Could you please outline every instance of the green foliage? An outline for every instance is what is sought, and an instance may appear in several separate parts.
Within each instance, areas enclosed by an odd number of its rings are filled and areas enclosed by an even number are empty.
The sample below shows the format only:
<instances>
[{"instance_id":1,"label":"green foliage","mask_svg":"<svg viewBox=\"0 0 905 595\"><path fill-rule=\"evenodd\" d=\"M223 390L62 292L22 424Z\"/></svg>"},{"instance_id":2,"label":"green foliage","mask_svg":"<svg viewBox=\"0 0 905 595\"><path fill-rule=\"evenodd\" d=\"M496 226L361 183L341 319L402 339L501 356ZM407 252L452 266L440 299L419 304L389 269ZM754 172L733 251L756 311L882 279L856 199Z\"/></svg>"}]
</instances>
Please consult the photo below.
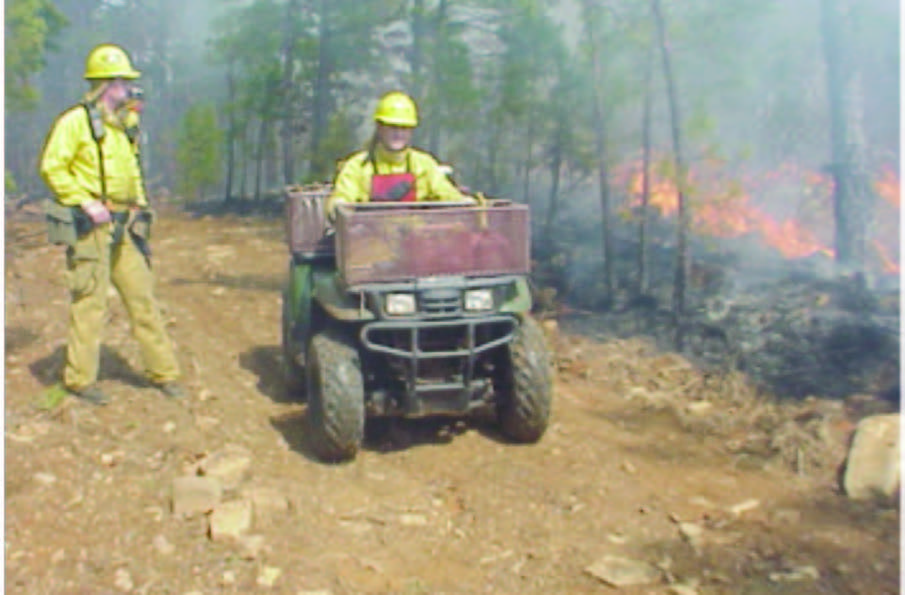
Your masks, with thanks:
<instances>
[{"instance_id":1,"label":"green foliage","mask_svg":"<svg viewBox=\"0 0 905 595\"><path fill-rule=\"evenodd\" d=\"M214 35L209 44L209 58L216 64L232 64L236 67L238 103L234 108L243 115L263 115L274 110L279 98L275 91L280 79L281 67L279 58L283 29L282 24L285 14L283 7L273 0L257 0L220 18L213 25Z\"/></svg>"},{"instance_id":2,"label":"green foliage","mask_svg":"<svg viewBox=\"0 0 905 595\"><path fill-rule=\"evenodd\" d=\"M558 146L563 152L565 160L580 172L587 173L595 164L594 146L591 123L589 117L592 112L590 108L591 95L590 91L588 66L586 62L574 59L563 47L557 53L554 69L556 78L547 105L553 120L555 128L550 138L551 146L550 153Z\"/></svg>"},{"instance_id":3,"label":"green foliage","mask_svg":"<svg viewBox=\"0 0 905 595\"><path fill-rule=\"evenodd\" d=\"M205 103L192 105L182 118L177 145L177 161L179 165L179 178L178 189L181 195L186 198L203 196L215 184L220 181L222 173L222 162L220 152L224 134L217 124L216 110L213 104Z\"/></svg>"},{"instance_id":4,"label":"green foliage","mask_svg":"<svg viewBox=\"0 0 905 595\"><path fill-rule=\"evenodd\" d=\"M550 145L562 142L564 129L583 125L579 119L567 123L564 115L571 97L557 95L556 86L561 74L559 66L566 51L561 26L552 21L544 11L543 2L536 0L500 0L494 3L499 13L496 41L502 51L490 66L484 65L485 73L476 89L481 118L470 122L472 131L460 141L465 146L473 146L474 134L487 128L488 121L496 124L485 142L484 160L494 153L493 170L485 173L497 189L504 189L507 183L512 187L520 170L521 183L507 192L523 192L525 173L548 161Z\"/></svg>"},{"instance_id":5,"label":"green foliage","mask_svg":"<svg viewBox=\"0 0 905 595\"><path fill-rule=\"evenodd\" d=\"M53 49L53 39L67 23L63 15L50 0L9 0L5 6L5 67L6 81L5 92L6 110L13 112L22 112L32 110L37 106L40 96L38 89L32 84L32 77L46 66L46 51Z\"/></svg>"},{"instance_id":6,"label":"green foliage","mask_svg":"<svg viewBox=\"0 0 905 595\"><path fill-rule=\"evenodd\" d=\"M474 116L480 108L478 103L480 98L476 84L468 49L463 41L456 39L448 39L438 62L433 66L442 72L442 86L432 89L429 102L437 108L434 117L442 127L454 130L466 128L474 125L475 120Z\"/></svg>"},{"instance_id":7,"label":"green foliage","mask_svg":"<svg viewBox=\"0 0 905 595\"><path fill-rule=\"evenodd\" d=\"M349 154L356 143L356 136L354 128L350 119L344 111L338 111L333 113L328 122L326 133L319 146L318 154L313 156L311 170L307 182L331 181L335 173L337 161Z\"/></svg>"},{"instance_id":8,"label":"green foliage","mask_svg":"<svg viewBox=\"0 0 905 595\"><path fill-rule=\"evenodd\" d=\"M5 170L5 191L7 195L14 194L18 192L18 185L16 182L13 172L9 170Z\"/></svg>"},{"instance_id":9,"label":"green foliage","mask_svg":"<svg viewBox=\"0 0 905 595\"><path fill-rule=\"evenodd\" d=\"M69 394L67 390L60 384L55 384L36 396L33 403L35 408L44 411L52 411L58 408L65 401Z\"/></svg>"},{"instance_id":10,"label":"green foliage","mask_svg":"<svg viewBox=\"0 0 905 595\"><path fill-rule=\"evenodd\" d=\"M499 37L505 48L501 59L500 76L500 95L499 110L502 115L516 121L536 113L547 98L545 90L549 88L550 73L554 66L558 53L562 51L562 31L541 12L537 2L520 2L512 12L507 13Z\"/></svg>"}]
</instances>

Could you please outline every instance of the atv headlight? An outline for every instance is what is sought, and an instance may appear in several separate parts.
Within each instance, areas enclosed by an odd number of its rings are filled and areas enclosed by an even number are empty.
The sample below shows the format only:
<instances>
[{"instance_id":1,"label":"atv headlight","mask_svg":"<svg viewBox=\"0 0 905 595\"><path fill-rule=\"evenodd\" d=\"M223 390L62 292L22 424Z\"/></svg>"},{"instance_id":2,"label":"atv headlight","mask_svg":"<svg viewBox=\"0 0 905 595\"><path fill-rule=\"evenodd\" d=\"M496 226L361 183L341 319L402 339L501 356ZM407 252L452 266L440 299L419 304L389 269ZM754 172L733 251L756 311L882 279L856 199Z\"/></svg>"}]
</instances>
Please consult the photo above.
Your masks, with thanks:
<instances>
[{"instance_id":1,"label":"atv headlight","mask_svg":"<svg viewBox=\"0 0 905 595\"><path fill-rule=\"evenodd\" d=\"M386 295L385 308L388 315L409 315L415 313L415 298L414 294L406 293L395 293Z\"/></svg>"},{"instance_id":2,"label":"atv headlight","mask_svg":"<svg viewBox=\"0 0 905 595\"><path fill-rule=\"evenodd\" d=\"M464 302L466 311L474 311L491 310L493 307L493 292L489 289L466 290Z\"/></svg>"}]
</instances>

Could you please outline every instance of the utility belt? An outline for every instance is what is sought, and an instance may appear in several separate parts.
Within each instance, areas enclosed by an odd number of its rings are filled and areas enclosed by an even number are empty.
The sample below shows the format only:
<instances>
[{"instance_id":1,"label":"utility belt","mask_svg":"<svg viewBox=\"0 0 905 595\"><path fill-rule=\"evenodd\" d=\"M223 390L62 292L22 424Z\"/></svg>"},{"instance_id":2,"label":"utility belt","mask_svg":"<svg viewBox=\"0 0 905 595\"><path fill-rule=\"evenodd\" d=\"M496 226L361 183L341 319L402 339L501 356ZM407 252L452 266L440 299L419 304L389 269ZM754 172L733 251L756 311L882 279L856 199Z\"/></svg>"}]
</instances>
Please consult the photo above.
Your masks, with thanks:
<instances>
[{"instance_id":1,"label":"utility belt","mask_svg":"<svg viewBox=\"0 0 905 595\"><path fill-rule=\"evenodd\" d=\"M150 243L151 231L154 215L150 209L138 207L135 203L117 203L104 201L111 215L112 233L111 247L117 246L128 233L150 265ZM47 200L45 204L45 209L49 242L56 245L74 246L79 239L92 231L96 225L80 207L64 206L53 200Z\"/></svg>"},{"instance_id":2,"label":"utility belt","mask_svg":"<svg viewBox=\"0 0 905 595\"><path fill-rule=\"evenodd\" d=\"M103 205L112 213L128 213L143 210L136 202L123 202L107 200L103 200Z\"/></svg>"}]
</instances>

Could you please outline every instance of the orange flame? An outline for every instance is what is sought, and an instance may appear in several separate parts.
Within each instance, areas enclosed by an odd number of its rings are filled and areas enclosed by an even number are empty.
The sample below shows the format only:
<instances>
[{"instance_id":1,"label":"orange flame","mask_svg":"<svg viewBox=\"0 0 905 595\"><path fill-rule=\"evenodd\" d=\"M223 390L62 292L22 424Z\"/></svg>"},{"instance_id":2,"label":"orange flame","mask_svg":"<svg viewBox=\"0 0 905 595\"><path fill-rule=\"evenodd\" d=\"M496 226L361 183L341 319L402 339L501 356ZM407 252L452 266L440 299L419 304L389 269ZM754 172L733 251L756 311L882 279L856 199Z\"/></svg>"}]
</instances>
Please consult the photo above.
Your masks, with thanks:
<instances>
[{"instance_id":1,"label":"orange flame","mask_svg":"<svg viewBox=\"0 0 905 595\"><path fill-rule=\"evenodd\" d=\"M890 254L888 250L877 240L875 238L872 243L879 257L883 267L884 272L897 275L900 274L900 266Z\"/></svg>"},{"instance_id":2,"label":"orange flame","mask_svg":"<svg viewBox=\"0 0 905 595\"><path fill-rule=\"evenodd\" d=\"M891 167L883 167L879 178L874 181L874 188L885 204L880 203L876 217L877 228L872 243L883 270L885 273L899 275L900 269L897 254L900 244L900 184L898 173Z\"/></svg>"},{"instance_id":3,"label":"orange flame","mask_svg":"<svg viewBox=\"0 0 905 595\"><path fill-rule=\"evenodd\" d=\"M767 243L778 250L787 258L793 259L807 257L819 252L833 258L834 252L819 242L812 232L802 227L800 223L793 219L786 220L780 223L772 220L764 214L758 229L763 235Z\"/></svg>"},{"instance_id":4,"label":"orange flame","mask_svg":"<svg viewBox=\"0 0 905 595\"><path fill-rule=\"evenodd\" d=\"M716 163L716 169L702 184L700 171L689 171L688 182L691 187L689 206L693 232L713 237L733 238L756 233L765 244L775 249L786 258L795 259L818 254L834 257L834 252L816 230L831 230L831 212L828 207L833 185L832 178L826 174L805 170L789 162L746 183L749 188L757 187L767 197L772 196L774 184L798 184L801 189L799 210L804 218L775 219L763 209L751 204L749 195L739 187L734 191L726 191L732 186L721 173L722 164ZM879 266L888 274L898 274L899 267L894 248L898 246L899 238L898 218L885 213L878 213L878 238L873 240ZM650 179L649 206L665 217L674 216L678 210L678 193L675 183L666 177L652 173ZM617 169L617 175L623 179L631 199L624 206L624 213L631 216L631 210L640 206L643 181L638 163L626 163L624 169ZM897 173L891 168L885 168L873 185L886 204L898 210L900 203L900 185Z\"/></svg>"},{"instance_id":5,"label":"orange flame","mask_svg":"<svg viewBox=\"0 0 905 595\"><path fill-rule=\"evenodd\" d=\"M648 206L657 208L660 212L662 216L667 217L676 214L678 210L678 194L674 185L671 181L665 180L657 180L649 179L650 184ZM640 173L635 173L631 180L631 191L637 198L636 203L632 206L640 206L640 198L643 192L643 179Z\"/></svg>"},{"instance_id":6,"label":"orange flame","mask_svg":"<svg viewBox=\"0 0 905 595\"><path fill-rule=\"evenodd\" d=\"M697 227L714 236L722 238L733 238L756 231L756 214L746 203L747 197L743 197L745 201L735 205L731 208L725 208L720 205L707 203L699 206L693 217Z\"/></svg>"},{"instance_id":7,"label":"orange flame","mask_svg":"<svg viewBox=\"0 0 905 595\"><path fill-rule=\"evenodd\" d=\"M832 256L833 252L798 222L791 219L779 223L759 209L748 204L749 197L746 193L736 196L723 196L696 204L692 210L692 225L695 230L707 235L723 238L732 238L751 233L759 233L766 244L776 249L786 258L803 258L819 252ZM658 179L653 182L650 192L649 204L658 209L662 216L669 217L678 211L678 193L673 181ZM632 177L630 186L634 197L630 206L638 207L643 179L637 171Z\"/></svg>"},{"instance_id":8,"label":"orange flame","mask_svg":"<svg viewBox=\"0 0 905 595\"><path fill-rule=\"evenodd\" d=\"M900 183L897 174L890 168L885 168L880 178L873 183L876 191L887 203L896 208L900 208Z\"/></svg>"}]
</instances>

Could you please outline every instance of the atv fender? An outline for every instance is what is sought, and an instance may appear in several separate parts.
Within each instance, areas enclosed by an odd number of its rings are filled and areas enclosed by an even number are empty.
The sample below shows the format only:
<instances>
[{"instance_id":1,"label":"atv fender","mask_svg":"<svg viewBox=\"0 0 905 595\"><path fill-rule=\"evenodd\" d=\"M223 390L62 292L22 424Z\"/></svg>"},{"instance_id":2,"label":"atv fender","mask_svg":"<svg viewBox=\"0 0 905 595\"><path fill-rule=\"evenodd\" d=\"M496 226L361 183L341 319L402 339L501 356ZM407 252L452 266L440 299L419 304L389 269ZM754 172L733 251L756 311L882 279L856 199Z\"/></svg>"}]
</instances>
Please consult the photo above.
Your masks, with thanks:
<instances>
[{"instance_id":1,"label":"atv fender","mask_svg":"<svg viewBox=\"0 0 905 595\"><path fill-rule=\"evenodd\" d=\"M332 318L344 321L364 321L376 319L374 314L364 306L363 298L351 295L341 286L338 277L334 274L327 274L322 276L315 275L313 290L313 298Z\"/></svg>"},{"instance_id":2,"label":"atv fender","mask_svg":"<svg viewBox=\"0 0 905 595\"><path fill-rule=\"evenodd\" d=\"M312 286L312 266L307 263L302 264L290 262L288 281L284 296L287 307L288 321L291 327L297 327L303 329L301 336L307 339L307 333L310 323L310 315Z\"/></svg>"},{"instance_id":3,"label":"atv fender","mask_svg":"<svg viewBox=\"0 0 905 595\"><path fill-rule=\"evenodd\" d=\"M522 314L530 312L532 308L532 299L529 287L526 278L519 278L511 287L499 309L500 313L507 313Z\"/></svg>"}]
</instances>

